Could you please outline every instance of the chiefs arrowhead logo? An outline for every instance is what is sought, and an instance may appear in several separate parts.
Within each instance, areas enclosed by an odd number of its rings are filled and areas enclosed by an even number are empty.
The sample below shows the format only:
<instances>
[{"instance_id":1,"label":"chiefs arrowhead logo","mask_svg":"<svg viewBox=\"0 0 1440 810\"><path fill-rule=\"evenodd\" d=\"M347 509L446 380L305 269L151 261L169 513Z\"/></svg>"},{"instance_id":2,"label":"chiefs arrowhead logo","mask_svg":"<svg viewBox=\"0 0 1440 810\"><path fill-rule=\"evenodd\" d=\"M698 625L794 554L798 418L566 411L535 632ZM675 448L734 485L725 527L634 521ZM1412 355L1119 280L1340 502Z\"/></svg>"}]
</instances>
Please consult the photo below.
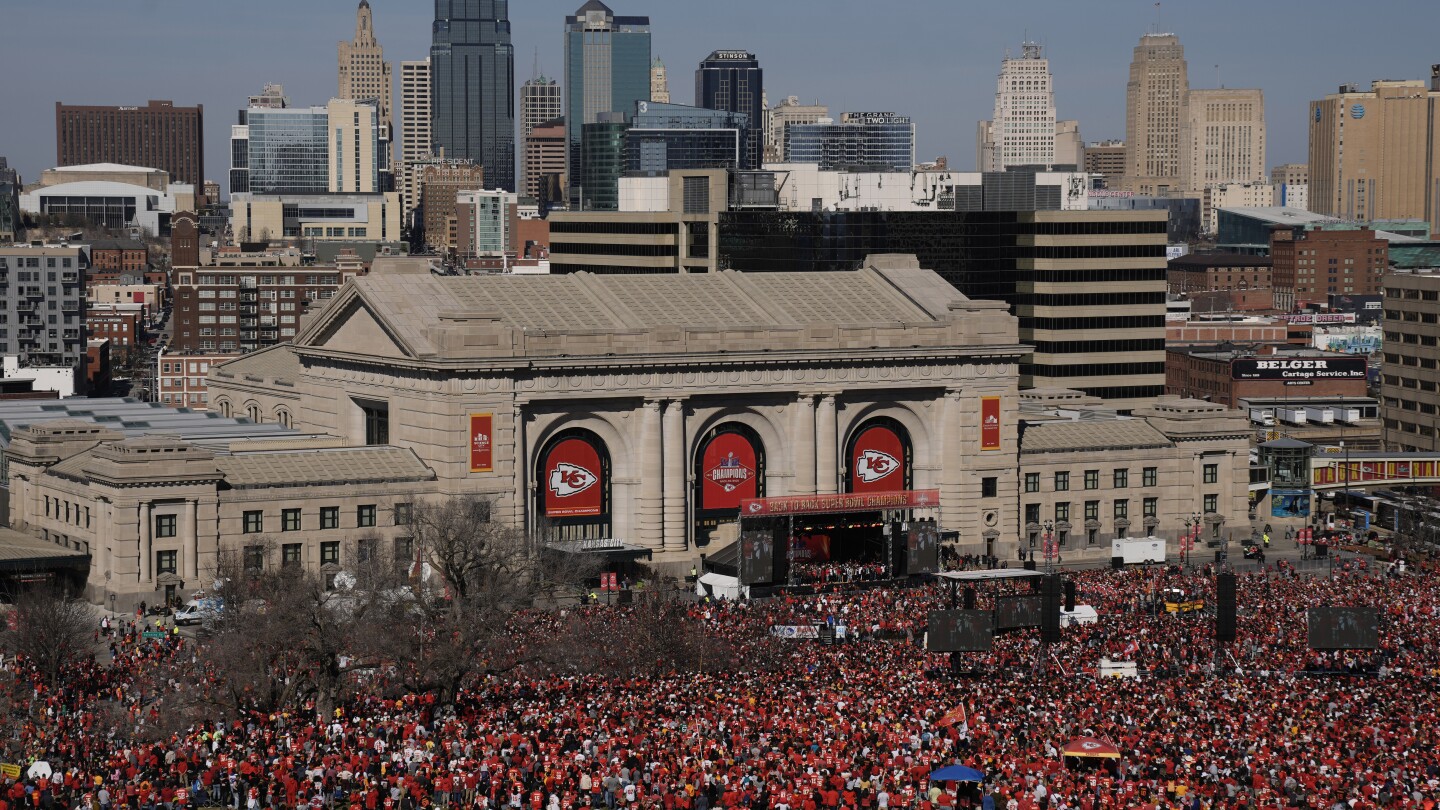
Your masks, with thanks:
<instances>
[{"instance_id":1,"label":"chiefs arrowhead logo","mask_svg":"<svg viewBox=\"0 0 1440 810\"><path fill-rule=\"evenodd\" d=\"M1095 750L1100 748L1102 746L1098 743L1093 741L1087 741L1083 743L1082 742L1081 747L1086 750Z\"/></svg>"},{"instance_id":2,"label":"chiefs arrowhead logo","mask_svg":"<svg viewBox=\"0 0 1440 810\"><path fill-rule=\"evenodd\" d=\"M763 508L762 504L757 502L753 502L749 504L749 511L753 513L759 513Z\"/></svg>"},{"instance_id":3,"label":"chiefs arrowhead logo","mask_svg":"<svg viewBox=\"0 0 1440 810\"><path fill-rule=\"evenodd\" d=\"M598 481L598 477L592 472L580 466L560 461L550 473L548 484L550 490L558 497L568 497L584 492Z\"/></svg>"},{"instance_id":4,"label":"chiefs arrowhead logo","mask_svg":"<svg viewBox=\"0 0 1440 810\"><path fill-rule=\"evenodd\" d=\"M876 450L864 450L857 461L856 468L856 474L863 483L871 483L886 478L900 468L900 462L892 455Z\"/></svg>"}]
</instances>

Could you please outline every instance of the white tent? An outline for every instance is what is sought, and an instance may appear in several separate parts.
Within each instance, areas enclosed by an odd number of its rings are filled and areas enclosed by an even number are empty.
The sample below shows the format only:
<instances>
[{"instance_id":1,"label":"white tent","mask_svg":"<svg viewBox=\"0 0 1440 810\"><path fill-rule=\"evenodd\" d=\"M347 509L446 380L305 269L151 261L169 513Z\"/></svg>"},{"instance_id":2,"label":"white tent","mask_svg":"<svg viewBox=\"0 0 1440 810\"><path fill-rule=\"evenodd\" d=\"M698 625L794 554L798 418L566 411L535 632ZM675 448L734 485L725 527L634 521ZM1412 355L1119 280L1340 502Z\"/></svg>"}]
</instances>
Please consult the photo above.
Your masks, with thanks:
<instances>
[{"instance_id":1,"label":"white tent","mask_svg":"<svg viewBox=\"0 0 1440 810\"><path fill-rule=\"evenodd\" d=\"M1074 624L1090 624L1098 622L1098 613L1095 608L1089 605L1077 604L1074 611L1061 610L1061 627L1068 626Z\"/></svg>"},{"instance_id":2,"label":"white tent","mask_svg":"<svg viewBox=\"0 0 1440 810\"><path fill-rule=\"evenodd\" d=\"M698 578L696 592L700 597L711 596L715 598L734 599L740 598L741 592L740 586L737 578L712 572L708 572Z\"/></svg>"}]
</instances>

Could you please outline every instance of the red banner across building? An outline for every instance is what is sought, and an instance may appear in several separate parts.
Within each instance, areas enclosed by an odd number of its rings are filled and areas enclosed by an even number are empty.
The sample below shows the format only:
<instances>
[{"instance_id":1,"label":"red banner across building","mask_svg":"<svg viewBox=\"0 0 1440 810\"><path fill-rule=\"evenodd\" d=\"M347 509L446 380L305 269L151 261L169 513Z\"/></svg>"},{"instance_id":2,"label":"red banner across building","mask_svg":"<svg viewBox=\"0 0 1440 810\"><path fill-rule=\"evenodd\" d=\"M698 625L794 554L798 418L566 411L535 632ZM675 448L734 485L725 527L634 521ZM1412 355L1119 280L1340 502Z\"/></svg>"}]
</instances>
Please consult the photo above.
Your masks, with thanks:
<instances>
[{"instance_id":1,"label":"red banner across building","mask_svg":"<svg viewBox=\"0 0 1440 810\"><path fill-rule=\"evenodd\" d=\"M858 512L903 509L928 508L939 508L939 489L928 489L872 493L785 496L741 500L741 516L772 515L819 514L834 512Z\"/></svg>"}]
</instances>

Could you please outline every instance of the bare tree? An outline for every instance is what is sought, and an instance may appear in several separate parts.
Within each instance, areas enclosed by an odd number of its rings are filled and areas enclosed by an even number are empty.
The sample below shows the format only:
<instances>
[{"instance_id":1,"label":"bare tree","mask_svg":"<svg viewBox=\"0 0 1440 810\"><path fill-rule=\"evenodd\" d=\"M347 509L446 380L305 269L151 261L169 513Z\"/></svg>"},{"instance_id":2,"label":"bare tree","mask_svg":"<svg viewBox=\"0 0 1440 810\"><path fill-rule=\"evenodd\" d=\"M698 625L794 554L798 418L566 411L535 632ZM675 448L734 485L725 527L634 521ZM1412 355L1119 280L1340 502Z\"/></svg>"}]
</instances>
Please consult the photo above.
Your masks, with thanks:
<instances>
[{"instance_id":1,"label":"bare tree","mask_svg":"<svg viewBox=\"0 0 1440 810\"><path fill-rule=\"evenodd\" d=\"M3 643L7 650L26 659L49 684L57 683L72 664L93 653L92 642L95 620L88 603L68 598L47 589L34 589L20 594L14 605L14 629L3 633Z\"/></svg>"},{"instance_id":2,"label":"bare tree","mask_svg":"<svg viewBox=\"0 0 1440 810\"><path fill-rule=\"evenodd\" d=\"M451 702L469 677L479 673L495 674L514 668L535 654L536 647L516 642L527 626L539 619L530 610L552 604L560 595L579 593L594 567L575 555L548 553L518 529L491 520L491 502L470 494L434 502L416 503L412 511L412 527L420 558L432 567L434 579L427 583L416 578L415 601L405 615L389 617L396 626L409 629L389 636L396 645L391 658L407 663L402 676L412 690L435 692L442 703Z\"/></svg>"}]
</instances>

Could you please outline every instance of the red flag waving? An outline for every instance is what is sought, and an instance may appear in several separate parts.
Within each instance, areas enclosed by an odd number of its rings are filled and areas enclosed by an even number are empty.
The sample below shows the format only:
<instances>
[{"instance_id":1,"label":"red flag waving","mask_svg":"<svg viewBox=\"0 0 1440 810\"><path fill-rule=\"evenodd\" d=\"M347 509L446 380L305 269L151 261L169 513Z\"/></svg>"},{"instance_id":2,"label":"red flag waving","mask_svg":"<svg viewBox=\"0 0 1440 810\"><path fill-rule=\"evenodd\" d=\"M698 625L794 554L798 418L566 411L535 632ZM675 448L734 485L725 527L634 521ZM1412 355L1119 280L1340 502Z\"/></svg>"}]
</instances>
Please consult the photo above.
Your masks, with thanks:
<instances>
[{"instance_id":1,"label":"red flag waving","mask_svg":"<svg viewBox=\"0 0 1440 810\"><path fill-rule=\"evenodd\" d=\"M965 705L962 703L961 705L947 713L935 724L939 727L943 727L955 725L968 725Z\"/></svg>"}]
</instances>

